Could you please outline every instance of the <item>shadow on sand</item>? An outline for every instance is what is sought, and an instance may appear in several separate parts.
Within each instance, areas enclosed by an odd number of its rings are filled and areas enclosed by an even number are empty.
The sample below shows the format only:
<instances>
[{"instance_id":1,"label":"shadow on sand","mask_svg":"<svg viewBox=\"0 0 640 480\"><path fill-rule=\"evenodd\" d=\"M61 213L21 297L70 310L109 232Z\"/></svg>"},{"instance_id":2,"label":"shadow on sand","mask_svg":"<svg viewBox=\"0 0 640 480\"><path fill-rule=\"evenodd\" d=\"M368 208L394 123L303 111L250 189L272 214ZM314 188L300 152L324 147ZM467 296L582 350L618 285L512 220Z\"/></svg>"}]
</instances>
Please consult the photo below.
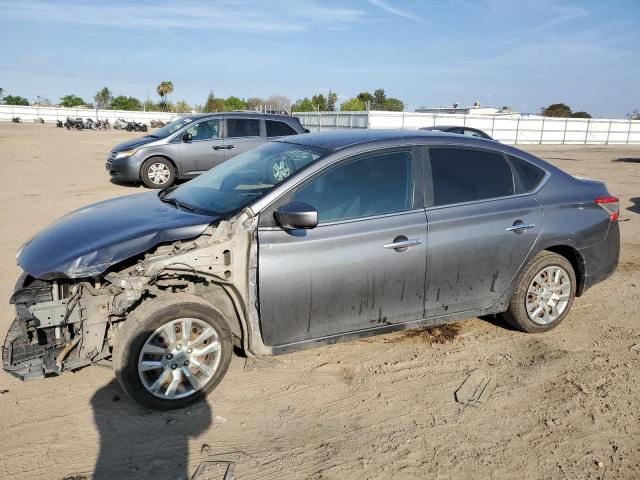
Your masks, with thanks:
<instances>
[{"instance_id":1,"label":"shadow on sand","mask_svg":"<svg viewBox=\"0 0 640 480\"><path fill-rule=\"evenodd\" d=\"M206 402L201 401L187 408L165 412L154 411L142 408L127 398L115 379L96 392L91 401L94 413L95 422L100 434L100 451L93 478L97 480L112 479L188 479L189 440L197 436L210 427L212 420L210 408Z\"/></svg>"}]
</instances>

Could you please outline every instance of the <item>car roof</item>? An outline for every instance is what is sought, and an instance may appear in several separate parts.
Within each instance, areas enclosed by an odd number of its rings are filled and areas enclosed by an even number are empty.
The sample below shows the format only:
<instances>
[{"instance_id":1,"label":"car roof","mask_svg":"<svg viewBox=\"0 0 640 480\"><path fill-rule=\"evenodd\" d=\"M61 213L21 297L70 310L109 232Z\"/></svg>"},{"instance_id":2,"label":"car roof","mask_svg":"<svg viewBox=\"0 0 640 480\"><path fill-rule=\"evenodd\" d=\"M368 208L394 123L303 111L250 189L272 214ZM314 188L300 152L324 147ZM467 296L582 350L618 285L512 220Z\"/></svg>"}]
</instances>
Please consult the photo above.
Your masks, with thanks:
<instances>
[{"instance_id":1,"label":"car roof","mask_svg":"<svg viewBox=\"0 0 640 480\"><path fill-rule=\"evenodd\" d=\"M430 131L435 130L442 131L454 128L462 128L475 131L478 131L483 132L480 129L472 127L460 125L434 125L436 126L422 127L420 130Z\"/></svg>"},{"instance_id":2,"label":"car roof","mask_svg":"<svg viewBox=\"0 0 640 480\"><path fill-rule=\"evenodd\" d=\"M305 134L292 137L283 138L275 141L294 143L333 151L339 150L347 147L369 143L380 143L397 141L410 142L414 139L418 143L424 143L427 138L434 140L440 138L450 142L453 138L458 143L461 137L461 135L438 131L412 130L357 129L344 129L330 131ZM476 137L468 137L469 139L478 140ZM485 146L484 139L480 139ZM471 144L476 144L472 140Z\"/></svg>"},{"instance_id":3,"label":"car roof","mask_svg":"<svg viewBox=\"0 0 640 480\"><path fill-rule=\"evenodd\" d=\"M552 171L557 169L538 157L509 145L488 139L433 130L394 130L372 129L344 129L324 132L312 133L284 137L273 141L307 146L322 149L329 153L352 147L365 147L369 145L382 147L396 145L417 145L473 147L487 149L509 155L513 155L525 159L546 169Z\"/></svg>"},{"instance_id":4,"label":"car roof","mask_svg":"<svg viewBox=\"0 0 640 480\"><path fill-rule=\"evenodd\" d=\"M236 111L232 112L220 112L202 113L185 115L183 118L191 118L195 120L208 117L216 116L231 117L256 117L284 121L290 120L299 121L297 117L281 114L273 114L250 111Z\"/></svg>"}]
</instances>

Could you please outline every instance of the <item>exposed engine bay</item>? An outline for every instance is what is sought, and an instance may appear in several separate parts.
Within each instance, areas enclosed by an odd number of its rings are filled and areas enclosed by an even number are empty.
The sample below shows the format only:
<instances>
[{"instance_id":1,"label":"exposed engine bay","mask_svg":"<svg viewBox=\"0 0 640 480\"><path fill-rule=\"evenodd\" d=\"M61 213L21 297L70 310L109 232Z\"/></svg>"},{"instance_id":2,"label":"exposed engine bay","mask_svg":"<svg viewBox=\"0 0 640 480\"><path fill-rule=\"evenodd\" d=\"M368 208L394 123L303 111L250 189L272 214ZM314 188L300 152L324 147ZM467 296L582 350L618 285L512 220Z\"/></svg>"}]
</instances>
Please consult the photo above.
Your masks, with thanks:
<instances>
[{"instance_id":1,"label":"exposed engine bay","mask_svg":"<svg viewBox=\"0 0 640 480\"><path fill-rule=\"evenodd\" d=\"M226 318L236 340L249 354L251 331L260 337L255 302L255 283L249 279L255 279L255 217L247 210L228 220L222 221L209 227L195 239L177 241L160 245L148 252L115 265L99 276L75 279L39 280L26 274L21 277L11 300L16 309L16 317L5 340L2 354L3 368L18 378L29 380L80 368L90 364L108 360L120 325L127 319L127 315L147 299L178 293L187 293L199 296L211 303ZM248 323L254 324L246 332Z\"/></svg>"}]
</instances>

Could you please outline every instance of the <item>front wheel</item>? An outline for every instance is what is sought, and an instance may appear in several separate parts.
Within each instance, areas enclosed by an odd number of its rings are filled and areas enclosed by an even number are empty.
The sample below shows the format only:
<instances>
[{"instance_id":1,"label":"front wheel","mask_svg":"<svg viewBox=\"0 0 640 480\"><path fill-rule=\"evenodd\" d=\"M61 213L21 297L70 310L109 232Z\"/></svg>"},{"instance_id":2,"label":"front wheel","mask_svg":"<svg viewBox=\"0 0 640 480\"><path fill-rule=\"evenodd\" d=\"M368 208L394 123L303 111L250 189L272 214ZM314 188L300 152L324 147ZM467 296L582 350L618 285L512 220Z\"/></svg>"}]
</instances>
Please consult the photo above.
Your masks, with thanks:
<instances>
[{"instance_id":1,"label":"front wheel","mask_svg":"<svg viewBox=\"0 0 640 480\"><path fill-rule=\"evenodd\" d=\"M231 331L220 313L209 304L196 296L175 294L171 296L149 300L134 311L118 330L114 344L113 359L117 379L129 397L144 406L164 410L184 407L203 397L221 381L229 366L233 347Z\"/></svg>"},{"instance_id":2,"label":"front wheel","mask_svg":"<svg viewBox=\"0 0 640 480\"><path fill-rule=\"evenodd\" d=\"M536 255L527 265L515 280L515 288L507 312L503 314L503 318L514 327L526 332L532 333L548 331L555 327L567 316L574 300L576 289L576 275L570 262L566 258L546 250Z\"/></svg>"},{"instance_id":3,"label":"front wheel","mask_svg":"<svg viewBox=\"0 0 640 480\"><path fill-rule=\"evenodd\" d=\"M159 157L152 157L144 162L141 169L141 178L143 182L148 188L161 189L170 186L174 183L176 175L174 167L170 161L165 158Z\"/></svg>"}]
</instances>

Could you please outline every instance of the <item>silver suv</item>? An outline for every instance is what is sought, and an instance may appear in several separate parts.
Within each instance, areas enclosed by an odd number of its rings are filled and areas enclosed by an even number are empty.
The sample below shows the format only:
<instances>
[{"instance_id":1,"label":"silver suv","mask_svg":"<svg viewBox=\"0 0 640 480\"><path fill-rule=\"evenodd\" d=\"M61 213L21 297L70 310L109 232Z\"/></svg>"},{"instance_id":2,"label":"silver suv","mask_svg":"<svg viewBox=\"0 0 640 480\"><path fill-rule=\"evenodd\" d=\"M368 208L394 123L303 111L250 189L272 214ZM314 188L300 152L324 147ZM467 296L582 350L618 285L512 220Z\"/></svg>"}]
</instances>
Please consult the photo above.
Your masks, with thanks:
<instances>
[{"instance_id":1,"label":"silver suv","mask_svg":"<svg viewBox=\"0 0 640 480\"><path fill-rule=\"evenodd\" d=\"M290 116L254 113L229 113L213 114L209 113L183 117L144 137L131 140L120 144L112 149L106 163L106 168L113 179L121 181L143 182L149 188L164 188L173 184L176 179L187 179L192 178L245 151L253 148L271 139L308 132L301 125L298 118ZM286 178L292 171L286 164L273 166L274 170L272 174L277 181Z\"/></svg>"}]
</instances>

